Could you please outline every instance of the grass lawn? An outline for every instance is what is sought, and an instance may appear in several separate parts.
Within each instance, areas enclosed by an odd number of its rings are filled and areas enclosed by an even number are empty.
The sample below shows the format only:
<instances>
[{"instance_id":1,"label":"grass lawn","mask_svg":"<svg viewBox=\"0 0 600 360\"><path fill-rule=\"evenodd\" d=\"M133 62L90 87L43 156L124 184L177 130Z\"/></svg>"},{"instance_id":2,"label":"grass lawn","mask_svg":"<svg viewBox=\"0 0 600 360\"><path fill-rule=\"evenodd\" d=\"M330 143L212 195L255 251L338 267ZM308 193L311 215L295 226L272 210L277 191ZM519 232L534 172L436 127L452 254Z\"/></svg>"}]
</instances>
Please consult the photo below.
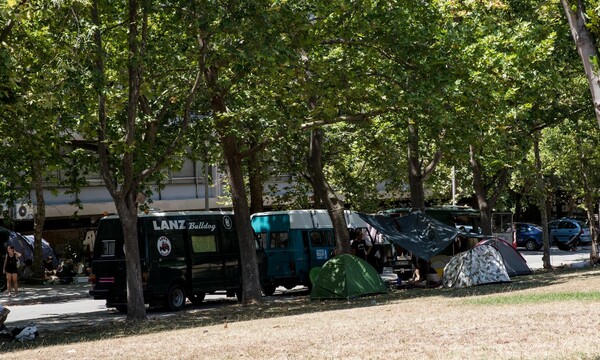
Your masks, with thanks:
<instances>
[{"instance_id":1,"label":"grass lawn","mask_svg":"<svg viewBox=\"0 0 600 360\"><path fill-rule=\"evenodd\" d=\"M71 358L86 359L346 359L483 359L600 359L598 340L600 320L597 314L600 303L600 268L562 269L514 278L512 283L487 285L462 289L418 289L392 290L385 295L338 301L311 301L307 295L290 297L270 297L261 305L247 307L236 304L218 307L194 307L165 319L151 319L141 324L133 325L120 321L107 325L75 328L64 334L51 333L27 343L10 342L0 345L0 358L55 359Z\"/></svg>"}]
</instances>

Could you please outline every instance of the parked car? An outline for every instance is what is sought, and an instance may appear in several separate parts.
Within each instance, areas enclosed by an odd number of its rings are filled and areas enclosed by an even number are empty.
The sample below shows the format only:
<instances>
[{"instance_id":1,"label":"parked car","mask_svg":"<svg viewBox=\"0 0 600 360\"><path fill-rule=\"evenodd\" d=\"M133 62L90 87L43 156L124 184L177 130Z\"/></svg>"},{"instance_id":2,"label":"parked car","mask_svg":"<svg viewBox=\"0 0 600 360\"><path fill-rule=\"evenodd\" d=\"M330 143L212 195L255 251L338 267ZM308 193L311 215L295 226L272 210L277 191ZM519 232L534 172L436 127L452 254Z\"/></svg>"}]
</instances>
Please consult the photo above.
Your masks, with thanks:
<instances>
[{"instance_id":1,"label":"parked car","mask_svg":"<svg viewBox=\"0 0 600 360\"><path fill-rule=\"evenodd\" d=\"M516 222L514 223L516 234L516 247L523 247L530 251L539 250L543 245L543 241L542 230L537 226L533 224L527 223Z\"/></svg>"},{"instance_id":2,"label":"parked car","mask_svg":"<svg viewBox=\"0 0 600 360\"><path fill-rule=\"evenodd\" d=\"M548 222L550 240L561 250L568 250L572 247L568 243L576 237L579 237L579 244L586 244L591 242L591 238L589 229L584 222L576 219L568 218L564 218Z\"/></svg>"}]
</instances>

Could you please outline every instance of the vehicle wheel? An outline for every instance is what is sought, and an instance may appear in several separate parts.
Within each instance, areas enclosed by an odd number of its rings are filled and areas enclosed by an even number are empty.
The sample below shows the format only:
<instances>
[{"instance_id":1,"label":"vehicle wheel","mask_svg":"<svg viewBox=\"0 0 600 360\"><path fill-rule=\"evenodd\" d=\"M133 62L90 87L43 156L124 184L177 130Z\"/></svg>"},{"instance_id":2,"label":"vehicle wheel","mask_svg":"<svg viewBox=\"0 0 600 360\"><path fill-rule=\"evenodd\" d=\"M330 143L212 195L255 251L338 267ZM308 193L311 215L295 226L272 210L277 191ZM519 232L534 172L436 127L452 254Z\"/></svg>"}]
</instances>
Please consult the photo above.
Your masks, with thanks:
<instances>
[{"instance_id":1,"label":"vehicle wheel","mask_svg":"<svg viewBox=\"0 0 600 360\"><path fill-rule=\"evenodd\" d=\"M268 284L270 285L265 285L262 287L262 291L265 296L269 296L273 295L276 289L276 286L272 284Z\"/></svg>"},{"instance_id":2,"label":"vehicle wheel","mask_svg":"<svg viewBox=\"0 0 600 360\"><path fill-rule=\"evenodd\" d=\"M193 294L189 297L188 298L193 305L200 305L205 298L205 293L200 293L196 294Z\"/></svg>"},{"instance_id":3,"label":"vehicle wheel","mask_svg":"<svg viewBox=\"0 0 600 360\"><path fill-rule=\"evenodd\" d=\"M525 246L526 250L530 251L534 251L537 250L538 246L536 241L532 239L530 239L526 241Z\"/></svg>"},{"instance_id":4,"label":"vehicle wheel","mask_svg":"<svg viewBox=\"0 0 600 360\"><path fill-rule=\"evenodd\" d=\"M184 307L186 298L185 292L183 288L178 284L173 284L170 288L168 292L166 302L166 306L169 310L174 311L179 311Z\"/></svg>"},{"instance_id":5,"label":"vehicle wheel","mask_svg":"<svg viewBox=\"0 0 600 360\"><path fill-rule=\"evenodd\" d=\"M564 244L566 243L556 243L558 249L565 251L569 250L571 248L568 246Z\"/></svg>"},{"instance_id":6,"label":"vehicle wheel","mask_svg":"<svg viewBox=\"0 0 600 360\"><path fill-rule=\"evenodd\" d=\"M125 314L127 314L127 305L117 305L116 307L115 305L116 310L120 313Z\"/></svg>"}]
</instances>

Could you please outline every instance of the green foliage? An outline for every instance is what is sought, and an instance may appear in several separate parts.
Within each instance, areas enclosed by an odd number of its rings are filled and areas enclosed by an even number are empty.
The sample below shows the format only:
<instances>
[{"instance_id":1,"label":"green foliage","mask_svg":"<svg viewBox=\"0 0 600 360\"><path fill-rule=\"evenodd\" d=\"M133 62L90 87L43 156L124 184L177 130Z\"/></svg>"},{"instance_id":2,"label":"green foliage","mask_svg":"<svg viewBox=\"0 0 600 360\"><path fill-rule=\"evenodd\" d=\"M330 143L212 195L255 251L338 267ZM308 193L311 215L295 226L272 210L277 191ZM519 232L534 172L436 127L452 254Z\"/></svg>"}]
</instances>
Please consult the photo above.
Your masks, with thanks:
<instances>
[{"instance_id":1,"label":"green foliage","mask_svg":"<svg viewBox=\"0 0 600 360\"><path fill-rule=\"evenodd\" d=\"M591 158L589 168L596 169L594 132L585 125L589 110L574 123L564 120L585 106L586 89L558 4L525 1L461 2L440 0L431 2L261 1L220 3L203 1L182 4L176 1L144 1L143 12L149 17L145 51L139 58L129 59L124 2L99 1L103 41L104 77L94 70L94 33L89 2L72 0L58 2L36 1L19 8L13 3L0 5L0 21L19 20L9 41L0 46L0 133L3 139L2 156L13 160L2 165L1 191L6 199L16 197L15 187L25 189L31 184L30 159L44 158L47 170L66 169L63 179L74 194L84 186L83 175L99 172L94 157L84 151L63 152L71 128L90 140L98 138L97 94L106 94L108 123L106 143L111 155L110 166L117 183L124 182L123 154L134 154L133 173L140 174L149 169L157 158L167 157L163 167L145 180L139 187L163 186L167 169L177 170L185 157L223 164L216 127L219 122L228 124L221 136L231 134L240 139L240 154L265 143L259 154L262 175L276 206L311 206L310 188L305 178L309 132L301 129L302 124L375 111L379 114L357 122L342 122L326 126L325 173L331 185L354 208L374 212L385 199L380 192L406 197L407 170L406 155L408 122L418 127L421 164L427 164L438 149L444 153L443 162L426 184L431 198L447 199L450 195L450 168L456 167L460 195L470 195L472 179L468 169L468 144L476 145L478 158L489 176L506 167L514 170L512 189L529 190L532 171L530 156L533 128L552 127L544 132L542 146L546 175L565 190L580 192L578 147ZM168 147L181 128L188 92L200 66L218 69L218 84L209 89L206 78L195 99L186 147ZM143 64L142 87L145 108L137 114L132 144L127 143L128 78L127 67L130 61ZM210 108L216 90L225 95L226 113L217 118ZM598 32L598 1L588 1L589 29ZM285 195L268 180L289 174L291 181ZM317 106L309 109L308 100L314 100Z\"/></svg>"}]
</instances>

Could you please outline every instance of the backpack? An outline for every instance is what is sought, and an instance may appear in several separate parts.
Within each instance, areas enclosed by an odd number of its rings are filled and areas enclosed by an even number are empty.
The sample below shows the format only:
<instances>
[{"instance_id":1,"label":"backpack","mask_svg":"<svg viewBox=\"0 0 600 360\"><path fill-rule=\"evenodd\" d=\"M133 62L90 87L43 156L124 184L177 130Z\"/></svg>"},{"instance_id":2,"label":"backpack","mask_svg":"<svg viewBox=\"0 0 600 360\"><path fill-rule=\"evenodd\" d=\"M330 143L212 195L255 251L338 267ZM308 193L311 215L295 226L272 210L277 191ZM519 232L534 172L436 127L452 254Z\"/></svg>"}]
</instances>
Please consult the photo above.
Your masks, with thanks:
<instances>
[{"instance_id":1,"label":"backpack","mask_svg":"<svg viewBox=\"0 0 600 360\"><path fill-rule=\"evenodd\" d=\"M30 325L24 328L19 332L15 335L15 339L20 341L22 342L25 340L33 340L33 339L40 334L38 334L36 325L32 322ZM13 329L13 334L15 333L17 329Z\"/></svg>"}]
</instances>

